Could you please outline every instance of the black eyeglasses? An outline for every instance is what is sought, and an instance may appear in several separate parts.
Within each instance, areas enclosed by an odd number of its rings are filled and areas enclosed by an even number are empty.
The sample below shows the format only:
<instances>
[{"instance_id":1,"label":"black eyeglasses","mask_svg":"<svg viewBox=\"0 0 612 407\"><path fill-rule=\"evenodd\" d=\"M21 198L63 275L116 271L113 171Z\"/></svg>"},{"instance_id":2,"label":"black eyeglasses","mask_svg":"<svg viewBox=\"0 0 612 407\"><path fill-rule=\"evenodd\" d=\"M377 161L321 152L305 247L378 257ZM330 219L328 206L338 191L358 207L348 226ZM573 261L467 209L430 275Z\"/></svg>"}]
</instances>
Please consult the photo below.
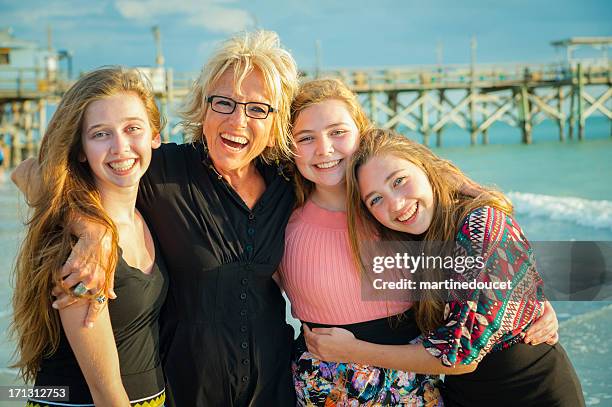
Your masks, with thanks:
<instances>
[{"instance_id":1,"label":"black eyeglasses","mask_svg":"<svg viewBox=\"0 0 612 407\"><path fill-rule=\"evenodd\" d=\"M247 103L238 102L230 98L216 95L207 97L206 101L210 104L213 111L223 114L231 114L235 111L236 105L244 105L244 111L246 116L257 119L266 119L269 113L276 111L269 104L258 102L245 102Z\"/></svg>"}]
</instances>

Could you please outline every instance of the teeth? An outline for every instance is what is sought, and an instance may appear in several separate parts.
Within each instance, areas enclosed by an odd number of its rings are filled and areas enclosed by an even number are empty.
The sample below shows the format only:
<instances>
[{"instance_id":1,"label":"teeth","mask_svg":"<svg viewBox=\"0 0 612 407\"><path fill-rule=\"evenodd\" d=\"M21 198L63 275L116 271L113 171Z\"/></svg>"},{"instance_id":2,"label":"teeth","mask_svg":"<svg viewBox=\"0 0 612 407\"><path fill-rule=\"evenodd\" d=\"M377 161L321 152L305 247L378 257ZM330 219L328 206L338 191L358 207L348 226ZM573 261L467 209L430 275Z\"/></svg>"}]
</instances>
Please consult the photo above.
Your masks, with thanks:
<instances>
[{"instance_id":1,"label":"teeth","mask_svg":"<svg viewBox=\"0 0 612 407\"><path fill-rule=\"evenodd\" d=\"M397 218L398 221L403 222L412 217L416 212L418 208L418 203L414 205L414 209L400 217Z\"/></svg>"},{"instance_id":2,"label":"teeth","mask_svg":"<svg viewBox=\"0 0 612 407\"><path fill-rule=\"evenodd\" d=\"M228 140L244 145L248 143L248 140L244 137L240 136L236 136L223 133L225 134L221 134L221 137Z\"/></svg>"},{"instance_id":3,"label":"teeth","mask_svg":"<svg viewBox=\"0 0 612 407\"><path fill-rule=\"evenodd\" d=\"M122 161L109 163L109 166L113 169L118 171L122 171L129 170L134 165L136 160L134 159L130 159Z\"/></svg>"},{"instance_id":4,"label":"teeth","mask_svg":"<svg viewBox=\"0 0 612 407\"><path fill-rule=\"evenodd\" d=\"M336 161L332 161L315 165L317 168L324 169L330 168L335 166L339 164L340 160L334 160Z\"/></svg>"}]
</instances>

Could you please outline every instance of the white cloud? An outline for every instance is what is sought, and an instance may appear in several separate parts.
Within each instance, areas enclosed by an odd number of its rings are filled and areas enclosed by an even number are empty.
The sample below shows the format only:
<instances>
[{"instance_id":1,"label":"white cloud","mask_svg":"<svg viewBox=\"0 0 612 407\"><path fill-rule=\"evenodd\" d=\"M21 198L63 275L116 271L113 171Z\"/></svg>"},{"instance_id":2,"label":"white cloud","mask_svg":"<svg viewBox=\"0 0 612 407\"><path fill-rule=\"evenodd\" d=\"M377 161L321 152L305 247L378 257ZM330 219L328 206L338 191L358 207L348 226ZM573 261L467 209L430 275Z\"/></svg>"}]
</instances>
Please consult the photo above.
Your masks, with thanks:
<instances>
[{"instance_id":1,"label":"white cloud","mask_svg":"<svg viewBox=\"0 0 612 407\"><path fill-rule=\"evenodd\" d=\"M157 16L175 13L179 9L182 2L179 2L177 6L172 2L161 0L146 0L142 1L134 0L117 0L114 4L123 17L130 19L141 20L150 20Z\"/></svg>"},{"instance_id":2,"label":"white cloud","mask_svg":"<svg viewBox=\"0 0 612 407\"><path fill-rule=\"evenodd\" d=\"M213 32L222 33L231 33L249 28L254 25L253 16L246 10L227 7L233 2L226 0L186 0L173 2L165 0L116 0L115 4L117 9L124 18L150 23L157 18L173 15L183 18L186 23L190 25L203 27Z\"/></svg>"}]
</instances>

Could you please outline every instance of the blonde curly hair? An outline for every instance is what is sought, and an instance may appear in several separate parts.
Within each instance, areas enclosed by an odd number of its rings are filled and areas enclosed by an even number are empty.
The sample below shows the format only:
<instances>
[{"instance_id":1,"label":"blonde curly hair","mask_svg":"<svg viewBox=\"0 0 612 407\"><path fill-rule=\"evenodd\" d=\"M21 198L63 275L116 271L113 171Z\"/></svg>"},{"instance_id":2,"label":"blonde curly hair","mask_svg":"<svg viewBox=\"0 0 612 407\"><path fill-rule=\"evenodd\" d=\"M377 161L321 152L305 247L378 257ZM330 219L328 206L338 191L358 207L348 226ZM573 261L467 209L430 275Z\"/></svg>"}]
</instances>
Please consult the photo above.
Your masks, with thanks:
<instances>
[{"instance_id":1,"label":"blonde curly hair","mask_svg":"<svg viewBox=\"0 0 612 407\"><path fill-rule=\"evenodd\" d=\"M222 43L204 67L192 87L181 112L184 128L189 140L193 142L200 141L205 142L202 126L203 121L209 108L206 98L221 76L229 69L233 70L235 87L239 88L247 75L254 70L261 72L274 110L272 130L274 138L274 146L266 148L260 156L268 163L291 157L291 141L289 128L290 110L291 102L298 85L298 73L296 64L289 51L281 47L278 36L275 32L259 30L252 32L244 32L233 37Z\"/></svg>"}]
</instances>

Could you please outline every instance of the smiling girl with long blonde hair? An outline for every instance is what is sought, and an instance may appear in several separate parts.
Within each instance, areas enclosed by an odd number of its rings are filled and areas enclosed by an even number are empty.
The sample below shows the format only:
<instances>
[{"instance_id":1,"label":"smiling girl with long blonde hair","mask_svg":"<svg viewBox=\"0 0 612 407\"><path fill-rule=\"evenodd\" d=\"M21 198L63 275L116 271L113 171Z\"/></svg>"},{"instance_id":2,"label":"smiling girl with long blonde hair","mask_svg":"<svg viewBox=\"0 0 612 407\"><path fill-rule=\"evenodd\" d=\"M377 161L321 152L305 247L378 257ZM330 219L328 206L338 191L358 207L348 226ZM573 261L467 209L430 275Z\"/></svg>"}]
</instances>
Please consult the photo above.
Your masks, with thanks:
<instances>
[{"instance_id":1,"label":"smiling girl with long blonde hair","mask_svg":"<svg viewBox=\"0 0 612 407\"><path fill-rule=\"evenodd\" d=\"M14 312L12 327L18 350L17 366L24 381L41 387L64 386L68 388L53 394L34 393L27 406L129 406L159 406L165 404L164 382L159 353L159 315L167 290L167 276L146 223L135 207L138 183L148 167L152 152L160 143L159 133L163 123L146 80L136 72L116 67L95 70L82 77L65 94L50 122L42 141L39 159L40 186L24 183L35 164L34 160L17 168L12 178L22 190L35 190L37 194L31 201L32 213L27 225L26 236L19 252L15 269ZM76 241L69 225L74 216L104 226L112 236L110 254L104 265L107 286L112 280L122 297L105 308L106 298L102 292L90 292L83 281L72 288L73 294L85 298L75 305L58 311L52 307L52 288L61 281L60 271ZM84 324L89 304L88 298L103 309L98 323L90 328ZM50 396L64 396L63 400L52 400Z\"/></svg>"}]
</instances>

